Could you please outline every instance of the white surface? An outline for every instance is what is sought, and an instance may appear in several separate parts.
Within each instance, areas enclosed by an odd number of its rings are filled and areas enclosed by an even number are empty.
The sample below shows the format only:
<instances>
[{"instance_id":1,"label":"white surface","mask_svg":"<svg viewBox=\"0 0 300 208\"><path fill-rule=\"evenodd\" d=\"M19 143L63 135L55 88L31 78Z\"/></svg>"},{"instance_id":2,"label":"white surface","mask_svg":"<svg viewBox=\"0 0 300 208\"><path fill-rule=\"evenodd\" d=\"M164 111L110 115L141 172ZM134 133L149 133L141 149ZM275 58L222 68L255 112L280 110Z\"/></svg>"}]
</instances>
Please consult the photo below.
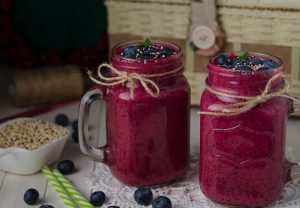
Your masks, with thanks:
<instances>
[{"instance_id":1,"label":"white surface","mask_svg":"<svg viewBox=\"0 0 300 208\"><path fill-rule=\"evenodd\" d=\"M0 208L37 208L42 204L50 204L57 208L64 208L53 189L47 183L46 178L40 173L29 176L20 176L3 172L0 171ZM70 159L74 161L77 171L74 173L66 176L88 199L92 190L96 192L86 182L86 180L95 169L95 162L89 160L82 155L78 144L69 139L66 144L61 159ZM287 144L292 147L294 154L296 160L300 161L300 119L293 119L288 121L287 132ZM46 120L53 121L55 116L59 113L65 113L70 117L71 121L76 119L78 110L78 104L74 104L37 117ZM23 200L23 195L26 190L33 187L39 190L41 201L35 206L27 206ZM195 142L196 147L199 143L199 115L196 114L198 108L193 108L191 114L191 139ZM97 121L100 116L99 108L92 109L91 122L91 132L93 138L97 138L97 135L101 135L101 139L104 143L104 132L98 132ZM106 208L110 202L108 198L108 202L102 207ZM207 206L199 206L199 208L207 208ZM294 206L295 208L299 208L300 206ZM55 163L52 167L56 167ZM111 193L107 193L109 196ZM192 208L198 208L197 206Z\"/></svg>"}]
</instances>

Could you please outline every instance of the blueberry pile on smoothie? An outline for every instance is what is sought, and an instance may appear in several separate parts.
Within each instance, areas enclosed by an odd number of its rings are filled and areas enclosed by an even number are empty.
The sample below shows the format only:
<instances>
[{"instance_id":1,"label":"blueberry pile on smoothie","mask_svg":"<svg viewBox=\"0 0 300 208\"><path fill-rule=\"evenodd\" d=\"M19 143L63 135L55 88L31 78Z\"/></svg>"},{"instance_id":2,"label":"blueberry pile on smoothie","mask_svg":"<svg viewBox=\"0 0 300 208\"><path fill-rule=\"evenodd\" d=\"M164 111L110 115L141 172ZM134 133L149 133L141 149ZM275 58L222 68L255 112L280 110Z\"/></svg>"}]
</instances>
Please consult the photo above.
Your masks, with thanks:
<instances>
[{"instance_id":1,"label":"blueberry pile on smoothie","mask_svg":"<svg viewBox=\"0 0 300 208\"><path fill-rule=\"evenodd\" d=\"M177 53L171 48L163 45L157 44L152 44L150 40L146 39L142 42L141 42L136 45L129 46L123 49L120 53L120 55L126 58L133 59L143 60L156 59L160 59L168 57Z\"/></svg>"},{"instance_id":2,"label":"blueberry pile on smoothie","mask_svg":"<svg viewBox=\"0 0 300 208\"><path fill-rule=\"evenodd\" d=\"M221 54L216 57L214 61L215 64L224 68L225 68L242 71L252 71L267 70L276 68L280 65L274 61L269 59L267 59L260 57L256 57L251 55L247 52L239 56L235 55L234 53L226 55L225 54Z\"/></svg>"}]
</instances>

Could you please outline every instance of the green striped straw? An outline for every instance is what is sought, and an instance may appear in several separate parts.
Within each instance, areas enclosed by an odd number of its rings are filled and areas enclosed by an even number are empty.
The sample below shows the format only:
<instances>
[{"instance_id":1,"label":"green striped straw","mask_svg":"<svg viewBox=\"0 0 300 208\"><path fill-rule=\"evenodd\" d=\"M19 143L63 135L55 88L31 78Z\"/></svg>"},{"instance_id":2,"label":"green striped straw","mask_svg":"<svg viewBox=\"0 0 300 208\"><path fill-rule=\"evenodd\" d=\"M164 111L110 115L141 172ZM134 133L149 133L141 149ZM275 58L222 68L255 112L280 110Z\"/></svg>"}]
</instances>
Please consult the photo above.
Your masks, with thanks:
<instances>
[{"instance_id":1,"label":"green striped straw","mask_svg":"<svg viewBox=\"0 0 300 208\"><path fill-rule=\"evenodd\" d=\"M94 206L88 201L86 199L80 192L76 190L76 189L61 173L56 169L54 169L53 172L54 175L72 197L82 208L94 208Z\"/></svg>"},{"instance_id":2,"label":"green striped straw","mask_svg":"<svg viewBox=\"0 0 300 208\"><path fill-rule=\"evenodd\" d=\"M64 205L66 205L67 208L77 208L77 206L73 201L71 197L62 185L57 179L55 176L47 166L44 166L42 169L42 173L46 176L48 180L51 184L55 191L59 196L59 198L63 201Z\"/></svg>"}]
</instances>

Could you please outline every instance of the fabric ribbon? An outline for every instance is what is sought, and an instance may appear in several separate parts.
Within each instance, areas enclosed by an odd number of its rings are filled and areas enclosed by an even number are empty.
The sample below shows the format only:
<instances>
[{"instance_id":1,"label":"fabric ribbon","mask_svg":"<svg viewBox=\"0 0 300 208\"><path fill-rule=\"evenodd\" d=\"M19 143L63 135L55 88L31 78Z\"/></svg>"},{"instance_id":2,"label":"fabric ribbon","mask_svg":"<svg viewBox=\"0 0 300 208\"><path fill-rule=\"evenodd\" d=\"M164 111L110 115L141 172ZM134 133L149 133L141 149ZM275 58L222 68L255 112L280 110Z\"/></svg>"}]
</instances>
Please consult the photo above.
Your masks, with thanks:
<instances>
[{"instance_id":1,"label":"fabric ribbon","mask_svg":"<svg viewBox=\"0 0 300 208\"><path fill-rule=\"evenodd\" d=\"M130 96L132 100L134 97L135 81L139 81L147 93L153 97L157 97L159 95L160 91L160 90L157 84L152 80L150 78L166 76L167 75L173 74L182 70L182 66L174 70L163 73L155 74L148 74L130 73L123 71L117 69L111 65L107 64L102 64L98 67L97 71L98 77L99 75L100 80L97 79L93 77L93 72L88 70L88 74L91 80L96 83L105 86L113 86L121 84L124 85L126 81L127 82L129 83L130 92ZM102 69L105 67L112 71L115 75L116 76L110 77L105 77L103 74Z\"/></svg>"},{"instance_id":2,"label":"fabric ribbon","mask_svg":"<svg viewBox=\"0 0 300 208\"><path fill-rule=\"evenodd\" d=\"M243 101L232 104L224 105L218 112L206 111L201 111L198 113L202 115L225 116L232 116L240 114L246 112L250 110L256 106L269 100L276 97L284 97L290 99L294 101L300 101L299 98L293 97L287 94L289 88L291 87L292 81L291 77L285 74L281 73L278 73L274 75L268 81L263 92L259 95L255 96L241 96L224 93L215 90L207 86L206 87L207 90L212 93L216 95L222 96L235 99L239 99L243 100ZM275 81L280 79L284 79L285 83L285 84L280 90L273 92L271 92L271 88Z\"/></svg>"}]
</instances>

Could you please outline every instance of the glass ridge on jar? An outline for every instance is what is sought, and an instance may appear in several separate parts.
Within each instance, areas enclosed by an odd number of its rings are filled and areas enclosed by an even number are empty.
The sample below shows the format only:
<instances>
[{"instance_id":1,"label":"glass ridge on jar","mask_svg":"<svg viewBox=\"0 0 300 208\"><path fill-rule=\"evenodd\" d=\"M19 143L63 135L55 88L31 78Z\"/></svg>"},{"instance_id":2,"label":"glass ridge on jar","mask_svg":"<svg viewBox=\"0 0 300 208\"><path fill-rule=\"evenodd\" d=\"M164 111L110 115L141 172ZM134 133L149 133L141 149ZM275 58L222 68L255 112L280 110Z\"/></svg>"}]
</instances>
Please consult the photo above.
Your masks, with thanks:
<instances>
[{"instance_id":1,"label":"glass ridge on jar","mask_svg":"<svg viewBox=\"0 0 300 208\"><path fill-rule=\"evenodd\" d=\"M223 116L201 115L200 122L200 174L199 176L200 186L204 194L209 198L214 201L225 204L250 207L261 206L272 203L279 198L283 187L290 178L289 173L291 165L285 158L285 138L287 117L293 110L292 101L286 98L280 97L276 97L258 105L249 111L233 116ZM250 53L250 55L275 61L279 65L277 68L262 71L250 72L241 71L223 68L214 64L214 58L211 59L208 66L209 73L206 82L207 86L216 91L232 95L245 96L257 96L263 91L268 81L274 74L283 72L283 65L280 59L268 55L256 53ZM239 99L216 95L205 89L202 95L201 100L200 111L218 111L225 105L241 102ZM282 88L284 84L284 80L277 80L273 85L271 89L272 92Z\"/></svg>"}]
</instances>

